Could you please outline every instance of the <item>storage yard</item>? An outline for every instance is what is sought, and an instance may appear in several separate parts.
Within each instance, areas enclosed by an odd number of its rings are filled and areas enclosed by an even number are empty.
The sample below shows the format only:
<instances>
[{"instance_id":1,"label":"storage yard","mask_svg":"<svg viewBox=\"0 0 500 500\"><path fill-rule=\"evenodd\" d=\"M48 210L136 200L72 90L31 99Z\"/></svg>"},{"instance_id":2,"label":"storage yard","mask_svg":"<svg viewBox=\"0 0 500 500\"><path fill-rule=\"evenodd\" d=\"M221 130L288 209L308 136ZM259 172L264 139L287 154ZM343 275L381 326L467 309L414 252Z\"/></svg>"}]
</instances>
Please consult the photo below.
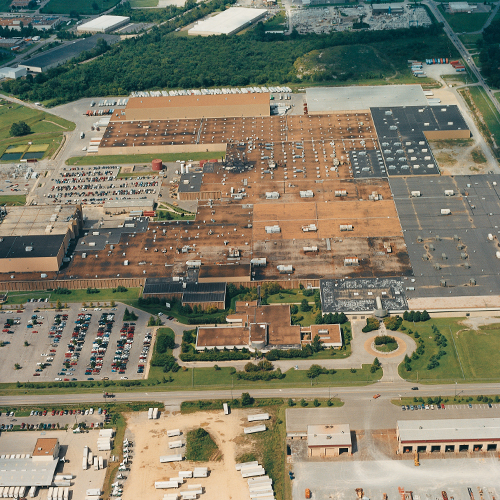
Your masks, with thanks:
<instances>
[{"instance_id":1,"label":"storage yard","mask_svg":"<svg viewBox=\"0 0 500 500\"><path fill-rule=\"evenodd\" d=\"M230 415L224 415L222 410L211 412L198 412L186 415L163 412L158 420L148 420L144 413L132 414L128 416L126 438L134 442L134 460L130 468L130 477L124 482L122 500L130 500L146 495L156 498L163 492L167 494L172 493L178 495L195 484L201 485L203 493L197 497L206 500L213 500L223 498L231 498L235 500L248 500L249 496L248 482L236 468L236 458L242 454L251 450L251 438L245 436L243 428L248 427L247 415L257 411L232 409ZM178 455L185 455L186 432L201 426L209 433L219 449L221 456L220 460L198 463L185 460L169 462L166 457ZM155 489L155 483L162 482L168 483L170 478L185 476L179 488ZM209 468L207 477L190 477L182 471L191 471L201 466ZM181 448L170 449L169 445L180 440L182 444ZM178 429L181 434L168 436L169 430ZM164 464L159 462L163 455Z\"/></svg>"},{"instance_id":2,"label":"storage yard","mask_svg":"<svg viewBox=\"0 0 500 500\"><path fill-rule=\"evenodd\" d=\"M368 25L368 30L381 30L405 28L412 26L431 26L431 21L424 8L415 8L410 4L395 4L377 4L352 7L337 7L331 6L299 8L290 10L291 18L290 24L301 34L310 33L329 33L335 31L346 31L352 29L354 23L359 22L360 18ZM302 5L306 6L306 1L302 0Z\"/></svg>"}]
</instances>

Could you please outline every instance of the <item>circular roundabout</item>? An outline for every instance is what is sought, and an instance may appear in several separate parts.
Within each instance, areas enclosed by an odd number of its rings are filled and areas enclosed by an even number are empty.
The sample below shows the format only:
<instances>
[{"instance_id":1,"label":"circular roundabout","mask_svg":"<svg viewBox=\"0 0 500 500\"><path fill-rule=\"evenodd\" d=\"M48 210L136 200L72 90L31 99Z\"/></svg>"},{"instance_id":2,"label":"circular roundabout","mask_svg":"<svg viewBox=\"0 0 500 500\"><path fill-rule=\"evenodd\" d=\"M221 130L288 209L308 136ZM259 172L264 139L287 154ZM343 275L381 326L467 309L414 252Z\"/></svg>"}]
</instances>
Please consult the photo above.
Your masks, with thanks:
<instances>
[{"instance_id":1,"label":"circular roundabout","mask_svg":"<svg viewBox=\"0 0 500 500\"><path fill-rule=\"evenodd\" d=\"M365 341L364 346L366 351L375 356L383 358L389 358L398 356L406 352L407 346L405 342L401 339L386 335L381 336L379 335L370 338Z\"/></svg>"}]
</instances>

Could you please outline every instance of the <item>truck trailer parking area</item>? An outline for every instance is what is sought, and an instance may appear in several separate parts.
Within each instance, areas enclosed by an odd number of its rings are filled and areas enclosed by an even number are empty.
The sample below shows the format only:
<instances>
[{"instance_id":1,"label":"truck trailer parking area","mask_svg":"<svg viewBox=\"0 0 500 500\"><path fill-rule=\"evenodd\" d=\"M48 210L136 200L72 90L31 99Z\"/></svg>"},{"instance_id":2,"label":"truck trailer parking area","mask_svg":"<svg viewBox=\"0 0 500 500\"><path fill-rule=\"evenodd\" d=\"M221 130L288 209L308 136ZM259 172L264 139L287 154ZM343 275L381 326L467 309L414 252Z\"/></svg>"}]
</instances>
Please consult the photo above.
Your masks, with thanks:
<instances>
[{"instance_id":1,"label":"truck trailer parking area","mask_svg":"<svg viewBox=\"0 0 500 500\"><path fill-rule=\"evenodd\" d=\"M126 378L143 378L142 373L138 373L138 366L147 364L149 350L151 329L146 327L149 315L141 311L137 310L138 320L130 322L122 322L125 305L119 304L114 308L89 307L85 311L76 303L61 311L43 310L34 313L33 306L22 312L13 311L11 315L5 311L0 312L0 321L4 321L4 326L0 339L7 343L2 349L3 362L0 367L0 377L3 382L30 381L46 382L69 381L100 380L104 377L116 380ZM21 365L19 369L15 369L15 364Z\"/></svg>"},{"instance_id":2,"label":"truck trailer parking area","mask_svg":"<svg viewBox=\"0 0 500 500\"><path fill-rule=\"evenodd\" d=\"M479 497L481 488L483 500L492 500L498 496L500 466L497 458L476 458L441 460L421 459L419 468L414 466L413 460L385 460L382 455L379 460L373 461L331 462L298 463L293 466L295 477L293 481L292 494L293 500L303 499L306 487L311 490L312 498L316 500L325 500L333 498L337 500L351 499L356 497L355 488L362 488L366 497L372 499L382 499L386 493L389 499L401 498L398 488L402 488L407 492L412 492L413 498L426 499L442 498L441 492L445 491L449 498L464 499L469 497L469 487L475 496Z\"/></svg>"}]
</instances>

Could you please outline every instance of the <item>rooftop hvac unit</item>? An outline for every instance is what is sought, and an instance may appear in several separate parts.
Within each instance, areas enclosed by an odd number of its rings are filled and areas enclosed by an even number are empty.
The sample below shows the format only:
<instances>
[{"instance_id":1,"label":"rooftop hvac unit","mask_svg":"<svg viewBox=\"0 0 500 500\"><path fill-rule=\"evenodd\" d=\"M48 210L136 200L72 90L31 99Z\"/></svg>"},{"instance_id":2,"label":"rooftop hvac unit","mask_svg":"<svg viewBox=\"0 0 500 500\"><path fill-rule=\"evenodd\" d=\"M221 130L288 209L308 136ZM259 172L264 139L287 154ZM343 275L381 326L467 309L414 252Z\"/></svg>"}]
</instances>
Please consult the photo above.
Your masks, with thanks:
<instances>
[{"instance_id":1,"label":"rooftop hvac unit","mask_svg":"<svg viewBox=\"0 0 500 500\"><path fill-rule=\"evenodd\" d=\"M279 192L266 192L266 199L278 199L280 197Z\"/></svg>"},{"instance_id":2,"label":"rooftop hvac unit","mask_svg":"<svg viewBox=\"0 0 500 500\"><path fill-rule=\"evenodd\" d=\"M304 191L300 191L300 197L303 198L310 198L314 197L314 194L312 190L308 190Z\"/></svg>"},{"instance_id":3,"label":"rooftop hvac unit","mask_svg":"<svg viewBox=\"0 0 500 500\"><path fill-rule=\"evenodd\" d=\"M272 226L265 226L265 230L267 234L280 233L281 231L279 225L274 225Z\"/></svg>"},{"instance_id":4,"label":"rooftop hvac unit","mask_svg":"<svg viewBox=\"0 0 500 500\"><path fill-rule=\"evenodd\" d=\"M291 265L278 265L277 268L280 274L286 274L293 273L293 266Z\"/></svg>"},{"instance_id":5,"label":"rooftop hvac unit","mask_svg":"<svg viewBox=\"0 0 500 500\"><path fill-rule=\"evenodd\" d=\"M302 226L302 231L305 232L315 232L318 230L316 225L314 224L310 224L306 226Z\"/></svg>"},{"instance_id":6,"label":"rooftop hvac unit","mask_svg":"<svg viewBox=\"0 0 500 500\"><path fill-rule=\"evenodd\" d=\"M336 196L334 197L343 197L347 196L347 191L345 190L337 190L339 191L335 191L334 195Z\"/></svg>"},{"instance_id":7,"label":"rooftop hvac unit","mask_svg":"<svg viewBox=\"0 0 500 500\"><path fill-rule=\"evenodd\" d=\"M351 225L340 225L340 231L353 231L353 226Z\"/></svg>"},{"instance_id":8,"label":"rooftop hvac unit","mask_svg":"<svg viewBox=\"0 0 500 500\"><path fill-rule=\"evenodd\" d=\"M303 247L303 251L307 253L308 252L318 252L318 247L316 246L305 246L307 247Z\"/></svg>"},{"instance_id":9,"label":"rooftop hvac unit","mask_svg":"<svg viewBox=\"0 0 500 500\"><path fill-rule=\"evenodd\" d=\"M421 192L419 191L411 191L411 196L414 197L419 197L421 196Z\"/></svg>"},{"instance_id":10,"label":"rooftop hvac unit","mask_svg":"<svg viewBox=\"0 0 500 500\"><path fill-rule=\"evenodd\" d=\"M345 258L344 261L344 266L357 266L359 265L359 261L358 258Z\"/></svg>"},{"instance_id":11,"label":"rooftop hvac unit","mask_svg":"<svg viewBox=\"0 0 500 500\"><path fill-rule=\"evenodd\" d=\"M185 262L188 268L197 268L201 267L201 260L190 260Z\"/></svg>"},{"instance_id":12,"label":"rooftop hvac unit","mask_svg":"<svg viewBox=\"0 0 500 500\"><path fill-rule=\"evenodd\" d=\"M451 214L451 210L449 209L441 209L441 215L449 215Z\"/></svg>"},{"instance_id":13,"label":"rooftop hvac unit","mask_svg":"<svg viewBox=\"0 0 500 500\"><path fill-rule=\"evenodd\" d=\"M267 261L266 258L254 258L249 262L255 267L264 267L267 265Z\"/></svg>"},{"instance_id":14,"label":"rooftop hvac unit","mask_svg":"<svg viewBox=\"0 0 500 500\"><path fill-rule=\"evenodd\" d=\"M452 190L445 190L444 193L445 196L452 196L454 195L454 191Z\"/></svg>"}]
</instances>

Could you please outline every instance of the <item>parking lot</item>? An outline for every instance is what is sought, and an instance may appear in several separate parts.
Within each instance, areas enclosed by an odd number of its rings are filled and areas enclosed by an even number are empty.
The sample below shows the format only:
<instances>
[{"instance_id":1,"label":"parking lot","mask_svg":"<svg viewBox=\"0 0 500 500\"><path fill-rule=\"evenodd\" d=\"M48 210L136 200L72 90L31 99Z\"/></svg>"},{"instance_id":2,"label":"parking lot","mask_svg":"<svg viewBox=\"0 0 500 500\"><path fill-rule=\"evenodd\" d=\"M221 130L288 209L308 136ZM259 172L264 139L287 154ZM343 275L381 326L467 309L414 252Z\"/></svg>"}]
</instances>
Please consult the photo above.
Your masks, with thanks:
<instances>
[{"instance_id":1,"label":"parking lot","mask_svg":"<svg viewBox=\"0 0 500 500\"><path fill-rule=\"evenodd\" d=\"M49 310L38 310L36 304L30 304L23 312L9 311L0 311L0 317L4 322L0 340L6 343L0 350L0 377L3 382L30 381L48 382L53 381L99 380L105 377L112 379L143 378L142 374L147 363L151 338L151 328L146 327L149 315L136 309L137 321L122 322L125 305L119 304L114 308L87 308L83 311L80 304L73 304L61 311Z\"/></svg>"},{"instance_id":2,"label":"parking lot","mask_svg":"<svg viewBox=\"0 0 500 500\"><path fill-rule=\"evenodd\" d=\"M102 205L105 201L155 199L158 195L161 185L161 179L156 175L146 175L125 180L116 178L120 171L120 166L67 166L54 173L42 187L38 189L36 194L39 200L47 203L97 205ZM98 163L98 157L95 162Z\"/></svg>"}]
</instances>

